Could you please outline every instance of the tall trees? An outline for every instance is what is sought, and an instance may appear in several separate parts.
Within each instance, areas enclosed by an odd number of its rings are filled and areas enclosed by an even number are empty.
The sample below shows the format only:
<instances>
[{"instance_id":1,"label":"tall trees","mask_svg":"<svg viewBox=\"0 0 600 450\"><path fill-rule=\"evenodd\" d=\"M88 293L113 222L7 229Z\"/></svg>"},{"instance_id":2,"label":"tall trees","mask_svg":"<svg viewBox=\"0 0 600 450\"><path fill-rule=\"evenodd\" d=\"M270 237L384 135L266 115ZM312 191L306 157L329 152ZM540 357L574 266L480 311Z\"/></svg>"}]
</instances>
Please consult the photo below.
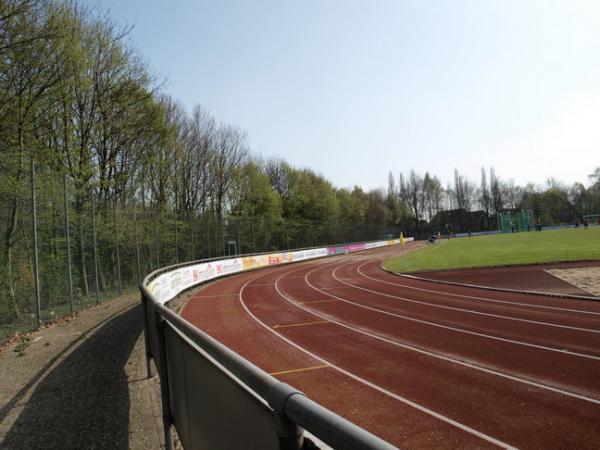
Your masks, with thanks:
<instances>
[{"instance_id":1,"label":"tall trees","mask_svg":"<svg viewBox=\"0 0 600 450\"><path fill-rule=\"evenodd\" d=\"M490 215L492 205L492 201L489 186L487 180L486 172L484 166L481 169L481 177L480 192L479 201L488 218Z\"/></svg>"},{"instance_id":2,"label":"tall trees","mask_svg":"<svg viewBox=\"0 0 600 450\"><path fill-rule=\"evenodd\" d=\"M74 275L85 297L95 276L90 234L91 197L95 198L100 246L100 282L111 288L111 276L119 270L119 259L134 250L123 236L137 227L140 209L150 215L138 236L146 256L143 271L171 261L168 249L184 250L173 236L184 226L190 237L191 256L197 255L200 222L208 250L217 227L221 249L225 251L225 221L213 221L235 216L237 226L252 215L270 219L273 224L286 220L298 227L261 226L263 248L270 248L269 233L290 245L289 235L295 233L293 243L304 245L323 242L349 224L370 225L356 228L358 232L345 235L364 240L367 229L378 231L374 226L393 225L415 234L431 230L433 218L445 208L483 209L490 216L505 207L530 208L542 222L559 223L600 211L600 167L591 174L589 187L582 183L569 187L553 181L546 187L518 185L501 181L492 167L489 182L482 168L480 189L456 170L453 185L444 190L440 179L427 171L423 177L412 170L397 181L390 172L386 189L335 188L329 180L311 170L295 168L282 159L259 160L251 155L246 134L235 126L219 123L199 104L189 111L176 100L160 93L149 69L127 40L127 29L118 28L104 17L70 2L38 0L0 0L0 315L23 316L28 309L32 282L29 165L32 156L37 167L43 277L48 292L61 292L60 268L67 265L60 255L65 248L62 240L63 182L66 176L75 261Z\"/></svg>"},{"instance_id":3,"label":"tall trees","mask_svg":"<svg viewBox=\"0 0 600 450\"><path fill-rule=\"evenodd\" d=\"M219 219L223 216L224 209L226 206L227 193L231 185L236 168L243 164L248 157L249 153L246 133L237 128L230 126L220 126L216 132L214 147L214 153L211 163L211 171L213 183L213 192L212 199L214 211Z\"/></svg>"},{"instance_id":4,"label":"tall trees","mask_svg":"<svg viewBox=\"0 0 600 450\"><path fill-rule=\"evenodd\" d=\"M424 193L425 217L427 220L431 220L442 208L443 195L444 195L442 186L440 180L435 176L432 177L428 172L425 173L423 184Z\"/></svg>"},{"instance_id":5,"label":"tall trees","mask_svg":"<svg viewBox=\"0 0 600 450\"><path fill-rule=\"evenodd\" d=\"M13 301L15 314L19 314L15 289L14 259L15 247L19 244L19 261L27 261L29 249L20 239L28 236L23 232L23 213L29 210L29 201L25 179L29 171L28 159L35 158L41 186L48 188L41 196L52 211L56 211L57 196L62 190L63 176L68 174L67 186L74 188L75 230L80 288L84 295L88 294L87 252L86 245L88 204L91 190L95 192L100 212L108 216L116 201L138 190L133 185L139 167L143 166L143 148L162 133L163 124L156 118L158 109L152 95L152 80L143 64L126 42L126 31L118 29L103 17L95 16L77 4L29 0L8 0L0 2L0 208L4 220L0 262L2 284L0 303L6 292ZM39 220L52 226L57 219L55 213L48 215L42 207ZM56 254L56 238L54 230L50 236L51 254Z\"/></svg>"},{"instance_id":6,"label":"tall trees","mask_svg":"<svg viewBox=\"0 0 600 450\"><path fill-rule=\"evenodd\" d=\"M503 209L504 205L502 194L501 183L498 177L496 176L495 169L492 167L490 170L490 187L491 199L492 213L495 215L499 213Z\"/></svg>"},{"instance_id":7,"label":"tall trees","mask_svg":"<svg viewBox=\"0 0 600 450\"><path fill-rule=\"evenodd\" d=\"M7 199L6 219L4 224L0 265L5 269L2 274L2 285L11 300L15 314L19 314L14 285L14 268L13 249L16 243L19 217L26 191L24 184L29 160L33 160L42 144L37 128L45 120L43 103L50 101L45 95L59 80L63 74L62 53L58 36L62 22L60 11L55 8L44 8L42 3L33 1L28 2L14 0L0 3L0 149L2 177L2 193Z\"/></svg>"},{"instance_id":8,"label":"tall trees","mask_svg":"<svg viewBox=\"0 0 600 450\"><path fill-rule=\"evenodd\" d=\"M250 160L240 167L235 168L229 196L229 203L231 206L231 214L237 217L262 217L271 220L280 218L282 211L282 204L281 199L270 183L268 175L263 171L261 166L258 162Z\"/></svg>"},{"instance_id":9,"label":"tall trees","mask_svg":"<svg viewBox=\"0 0 600 450\"><path fill-rule=\"evenodd\" d=\"M399 180L399 191L400 197L405 204L407 204L412 214L417 233L420 233L423 217L425 198L423 186L424 186L423 176L418 175L412 168L407 179L401 172Z\"/></svg>"},{"instance_id":10,"label":"tall trees","mask_svg":"<svg viewBox=\"0 0 600 450\"><path fill-rule=\"evenodd\" d=\"M294 220L308 220L320 222L327 222L331 220L335 221L339 215L339 205L336 196L336 192L330 182L308 169L294 170L290 173L289 196L287 200L283 202L284 213L284 217Z\"/></svg>"},{"instance_id":11,"label":"tall trees","mask_svg":"<svg viewBox=\"0 0 600 450\"><path fill-rule=\"evenodd\" d=\"M394 177L391 170L388 175L388 187L386 199L385 201L388 212L387 219L384 223L391 225L398 225L401 219L401 210L400 197L395 181Z\"/></svg>"}]
</instances>

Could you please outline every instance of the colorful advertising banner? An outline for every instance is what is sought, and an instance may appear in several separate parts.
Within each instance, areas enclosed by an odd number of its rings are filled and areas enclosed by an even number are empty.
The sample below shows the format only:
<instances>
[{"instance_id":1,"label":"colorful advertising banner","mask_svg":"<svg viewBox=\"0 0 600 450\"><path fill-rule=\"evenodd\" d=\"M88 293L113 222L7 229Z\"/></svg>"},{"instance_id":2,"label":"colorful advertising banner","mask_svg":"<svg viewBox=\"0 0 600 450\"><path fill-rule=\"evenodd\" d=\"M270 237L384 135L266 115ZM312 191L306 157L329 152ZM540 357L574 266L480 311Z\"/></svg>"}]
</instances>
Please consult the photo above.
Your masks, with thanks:
<instances>
[{"instance_id":1,"label":"colorful advertising banner","mask_svg":"<svg viewBox=\"0 0 600 450\"><path fill-rule=\"evenodd\" d=\"M181 292L193 286L218 277L230 274L258 268L318 258L333 255L343 254L390 245L398 244L399 240L393 240L363 243L356 243L343 245L269 254L227 259L202 263L180 268L160 275L148 284L148 290L163 304L175 297ZM412 241L414 238L406 238L406 241Z\"/></svg>"}]
</instances>

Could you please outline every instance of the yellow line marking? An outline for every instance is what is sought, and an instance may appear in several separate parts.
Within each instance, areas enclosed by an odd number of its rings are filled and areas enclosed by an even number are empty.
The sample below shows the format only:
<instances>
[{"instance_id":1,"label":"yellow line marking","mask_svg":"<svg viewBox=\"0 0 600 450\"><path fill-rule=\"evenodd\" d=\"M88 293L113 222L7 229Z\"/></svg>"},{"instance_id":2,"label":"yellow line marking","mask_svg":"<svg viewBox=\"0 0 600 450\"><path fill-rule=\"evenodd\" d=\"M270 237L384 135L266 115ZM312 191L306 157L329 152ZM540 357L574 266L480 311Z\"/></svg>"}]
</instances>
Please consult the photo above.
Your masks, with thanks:
<instances>
[{"instance_id":1,"label":"yellow line marking","mask_svg":"<svg viewBox=\"0 0 600 450\"><path fill-rule=\"evenodd\" d=\"M327 300L318 300L314 301L298 302L301 304L316 304L321 303L336 302L340 300L334 299L329 299Z\"/></svg>"},{"instance_id":2,"label":"yellow line marking","mask_svg":"<svg viewBox=\"0 0 600 450\"><path fill-rule=\"evenodd\" d=\"M294 373L318 369L325 368L329 367L329 365L318 365L320 366L315 366L296 369L294 369L282 371L270 373L271 376L280 375Z\"/></svg>"},{"instance_id":3,"label":"yellow line marking","mask_svg":"<svg viewBox=\"0 0 600 450\"><path fill-rule=\"evenodd\" d=\"M294 327L308 325L325 323L329 323L331 321L325 320L320 320L322 321L317 321L301 323L291 324L278 325L274 325L272 328L281 328Z\"/></svg>"}]
</instances>

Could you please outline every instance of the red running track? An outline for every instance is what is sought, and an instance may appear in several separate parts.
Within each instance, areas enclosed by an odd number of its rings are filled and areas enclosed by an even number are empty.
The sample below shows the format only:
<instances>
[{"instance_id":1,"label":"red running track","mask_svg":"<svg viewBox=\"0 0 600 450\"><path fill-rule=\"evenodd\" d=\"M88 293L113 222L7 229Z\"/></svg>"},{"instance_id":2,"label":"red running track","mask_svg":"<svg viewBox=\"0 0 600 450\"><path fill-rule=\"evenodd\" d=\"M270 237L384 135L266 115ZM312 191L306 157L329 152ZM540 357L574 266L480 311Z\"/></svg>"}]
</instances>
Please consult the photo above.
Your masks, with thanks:
<instances>
[{"instance_id":1,"label":"red running track","mask_svg":"<svg viewBox=\"0 0 600 450\"><path fill-rule=\"evenodd\" d=\"M600 444L600 303L450 286L399 277L380 270L380 262L398 252L397 248L389 248L251 272L224 279L195 291L181 315L266 371L306 393L309 397L401 448L598 448Z\"/></svg>"}]
</instances>

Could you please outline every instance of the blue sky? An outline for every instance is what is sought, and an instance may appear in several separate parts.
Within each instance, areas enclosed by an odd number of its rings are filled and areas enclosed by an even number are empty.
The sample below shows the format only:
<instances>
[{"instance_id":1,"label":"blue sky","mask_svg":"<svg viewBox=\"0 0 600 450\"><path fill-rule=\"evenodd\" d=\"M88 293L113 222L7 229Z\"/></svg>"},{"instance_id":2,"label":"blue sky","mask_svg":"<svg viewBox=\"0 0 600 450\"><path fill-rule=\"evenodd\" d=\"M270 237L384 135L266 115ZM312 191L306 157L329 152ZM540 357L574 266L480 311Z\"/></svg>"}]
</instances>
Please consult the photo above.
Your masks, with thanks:
<instances>
[{"instance_id":1,"label":"blue sky","mask_svg":"<svg viewBox=\"0 0 600 450\"><path fill-rule=\"evenodd\" d=\"M600 162L600 1L380 1L193 1L91 0L85 2L108 11L113 22L134 25L130 38L156 73L168 80L163 90L190 108L198 102L219 119L247 130L251 146L257 155L282 157L296 166L313 168L339 186L385 187L389 170L396 176L411 169L438 174L444 184L451 181L455 167L474 181L479 181L481 167L494 167L502 179L543 184L549 176L570 183L577 181L588 182L587 177Z\"/></svg>"}]
</instances>

